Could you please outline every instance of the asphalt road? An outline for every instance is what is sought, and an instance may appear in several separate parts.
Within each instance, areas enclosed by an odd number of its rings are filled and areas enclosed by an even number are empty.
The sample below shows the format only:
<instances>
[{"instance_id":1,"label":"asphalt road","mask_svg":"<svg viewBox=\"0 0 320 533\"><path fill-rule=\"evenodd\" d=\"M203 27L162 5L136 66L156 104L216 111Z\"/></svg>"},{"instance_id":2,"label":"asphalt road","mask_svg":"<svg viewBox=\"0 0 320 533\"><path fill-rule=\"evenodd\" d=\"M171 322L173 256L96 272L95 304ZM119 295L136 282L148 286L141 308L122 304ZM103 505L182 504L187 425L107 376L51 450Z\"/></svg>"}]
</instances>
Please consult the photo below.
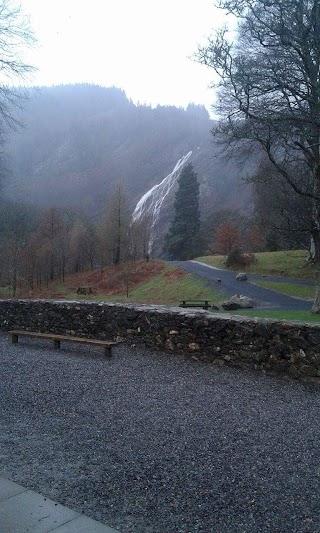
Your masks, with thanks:
<instances>
[{"instance_id":1,"label":"asphalt road","mask_svg":"<svg viewBox=\"0 0 320 533\"><path fill-rule=\"evenodd\" d=\"M115 348L113 357L107 360L97 348L74 345L55 350L46 341L26 339L13 346L8 335L0 334L0 475L106 524L123 533L320 533L319 496L320 477L319 464L319 419L320 397L317 385L299 383L287 377L270 377L257 372L208 365L176 355L130 348L122 344ZM0 533L10 533L0 526Z\"/></svg>"},{"instance_id":2,"label":"asphalt road","mask_svg":"<svg viewBox=\"0 0 320 533\"><path fill-rule=\"evenodd\" d=\"M251 298L256 302L255 309L294 310L309 310L312 306L312 301L288 296L277 292L254 284L255 281L279 281L292 282L312 286L314 282L270 276L261 276L252 274L248 274L248 281L236 281L236 272L233 272L213 267L194 261L174 261L178 267L205 279L212 288L223 290L228 297L237 294L241 294Z\"/></svg>"}]
</instances>

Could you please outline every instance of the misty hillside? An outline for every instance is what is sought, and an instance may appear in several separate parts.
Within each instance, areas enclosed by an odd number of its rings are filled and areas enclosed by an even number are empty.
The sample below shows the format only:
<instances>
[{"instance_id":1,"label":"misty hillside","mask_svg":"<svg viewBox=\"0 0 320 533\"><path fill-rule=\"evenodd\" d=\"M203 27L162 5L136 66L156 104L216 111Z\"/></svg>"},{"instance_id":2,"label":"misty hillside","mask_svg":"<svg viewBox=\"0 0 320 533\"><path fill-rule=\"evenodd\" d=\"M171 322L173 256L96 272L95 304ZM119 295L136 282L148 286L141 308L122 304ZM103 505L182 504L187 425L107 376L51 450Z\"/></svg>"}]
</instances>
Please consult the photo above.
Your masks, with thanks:
<instances>
[{"instance_id":1,"label":"misty hillside","mask_svg":"<svg viewBox=\"0 0 320 533\"><path fill-rule=\"evenodd\" d=\"M82 207L89 213L99 213L103 208L112 185L120 180L127 188L132 205L150 188L161 180L172 170L178 159L189 151L193 151L192 161L201 183L201 199L203 207L243 207L248 199L248 193L241 184L239 178L240 169L232 162L221 161L212 155L216 151L210 131L212 124L205 107L190 104L187 109L159 106L154 109L147 106L133 104L121 89L82 84L33 89L22 116L24 127L21 133L12 133L7 144L8 164L11 174L5 185L6 198L29 202L44 206L52 205Z\"/></svg>"}]
</instances>

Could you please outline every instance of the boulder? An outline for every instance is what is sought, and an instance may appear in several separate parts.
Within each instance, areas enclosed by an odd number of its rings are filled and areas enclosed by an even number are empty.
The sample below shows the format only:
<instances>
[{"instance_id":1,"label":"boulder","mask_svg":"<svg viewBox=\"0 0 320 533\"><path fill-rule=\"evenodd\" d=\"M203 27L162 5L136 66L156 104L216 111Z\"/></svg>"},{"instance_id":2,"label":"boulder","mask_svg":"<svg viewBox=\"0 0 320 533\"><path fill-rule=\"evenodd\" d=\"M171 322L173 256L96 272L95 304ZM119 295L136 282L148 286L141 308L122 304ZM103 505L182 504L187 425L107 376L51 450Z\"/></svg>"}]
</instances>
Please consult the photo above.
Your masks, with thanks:
<instances>
[{"instance_id":1,"label":"boulder","mask_svg":"<svg viewBox=\"0 0 320 533\"><path fill-rule=\"evenodd\" d=\"M254 301L248 297L246 296L237 294L237 295L232 296L228 301L222 303L222 307L226 310L232 310L248 308L252 308L254 305Z\"/></svg>"},{"instance_id":2,"label":"boulder","mask_svg":"<svg viewBox=\"0 0 320 533\"><path fill-rule=\"evenodd\" d=\"M241 272L237 274L236 279L238 281L246 281L247 279L247 277L246 273Z\"/></svg>"},{"instance_id":3,"label":"boulder","mask_svg":"<svg viewBox=\"0 0 320 533\"><path fill-rule=\"evenodd\" d=\"M243 295L238 294L231 297L230 300L232 303L236 303L239 307L240 308L250 308L254 307L254 301L250 298L244 295Z\"/></svg>"},{"instance_id":4,"label":"boulder","mask_svg":"<svg viewBox=\"0 0 320 533\"><path fill-rule=\"evenodd\" d=\"M226 301L221 304L222 308L226 310L234 310L239 309L239 308L238 304L234 303L230 301Z\"/></svg>"}]
</instances>

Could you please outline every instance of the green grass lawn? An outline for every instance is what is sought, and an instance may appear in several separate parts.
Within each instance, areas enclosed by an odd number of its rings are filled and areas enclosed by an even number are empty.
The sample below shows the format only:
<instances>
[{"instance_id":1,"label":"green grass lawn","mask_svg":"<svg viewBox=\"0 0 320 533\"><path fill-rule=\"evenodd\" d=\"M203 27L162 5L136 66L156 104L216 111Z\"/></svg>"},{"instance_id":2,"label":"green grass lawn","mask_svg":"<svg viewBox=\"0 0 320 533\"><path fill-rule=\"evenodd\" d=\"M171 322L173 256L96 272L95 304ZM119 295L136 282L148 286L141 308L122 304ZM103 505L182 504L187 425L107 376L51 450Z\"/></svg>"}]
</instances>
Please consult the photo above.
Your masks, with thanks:
<instances>
[{"instance_id":1,"label":"green grass lawn","mask_svg":"<svg viewBox=\"0 0 320 533\"><path fill-rule=\"evenodd\" d=\"M306 261L308 255L306 251L300 250L293 251L263 252L254 254L257 261L249 267L244 268L245 271L257 274L268 275L276 275L302 279L314 279L314 269L313 265ZM212 256L203 256L195 259L206 264L221 268L225 268L224 263L226 256L218 255Z\"/></svg>"},{"instance_id":2,"label":"green grass lawn","mask_svg":"<svg viewBox=\"0 0 320 533\"><path fill-rule=\"evenodd\" d=\"M255 284L269 289L275 290L281 293L300 298L308 298L313 299L315 294L315 287L311 286L301 285L292 283L267 281L255 281Z\"/></svg>"},{"instance_id":3,"label":"green grass lawn","mask_svg":"<svg viewBox=\"0 0 320 533\"><path fill-rule=\"evenodd\" d=\"M191 274L182 272L182 275L175 275L176 268L169 263L164 270L164 271L147 282L142 283L129 292L129 297L127 298L126 294L102 295L81 296L81 300L97 301L135 303L158 304L174 306L179 306L179 299L205 299L209 300L213 303L217 303L225 298L223 291L217 291L208 286L205 281ZM80 297L75 293L69 293L64 296L67 299L76 299Z\"/></svg>"},{"instance_id":4,"label":"green grass lawn","mask_svg":"<svg viewBox=\"0 0 320 533\"><path fill-rule=\"evenodd\" d=\"M11 298L12 296L12 287L8 286L1 286L0 289L0 297L3 298ZM19 293L19 289L18 288L17 293Z\"/></svg>"},{"instance_id":5,"label":"green grass lawn","mask_svg":"<svg viewBox=\"0 0 320 533\"><path fill-rule=\"evenodd\" d=\"M167 303L171 305L179 305L179 300L183 298L186 299L207 299L214 303L216 303L225 297L221 291L215 291L211 288L201 279L189 274L179 278L171 279L165 276L164 272L152 280L139 286L130 293L130 298L135 301L144 302L148 303L150 300L161 303Z\"/></svg>"},{"instance_id":6,"label":"green grass lawn","mask_svg":"<svg viewBox=\"0 0 320 533\"><path fill-rule=\"evenodd\" d=\"M279 319L289 321L300 321L304 322L317 323L320 325L320 315L314 315L309 311L301 311L267 310L238 310L236 311L228 312L228 314L260 318L268 318L277 320Z\"/></svg>"}]
</instances>

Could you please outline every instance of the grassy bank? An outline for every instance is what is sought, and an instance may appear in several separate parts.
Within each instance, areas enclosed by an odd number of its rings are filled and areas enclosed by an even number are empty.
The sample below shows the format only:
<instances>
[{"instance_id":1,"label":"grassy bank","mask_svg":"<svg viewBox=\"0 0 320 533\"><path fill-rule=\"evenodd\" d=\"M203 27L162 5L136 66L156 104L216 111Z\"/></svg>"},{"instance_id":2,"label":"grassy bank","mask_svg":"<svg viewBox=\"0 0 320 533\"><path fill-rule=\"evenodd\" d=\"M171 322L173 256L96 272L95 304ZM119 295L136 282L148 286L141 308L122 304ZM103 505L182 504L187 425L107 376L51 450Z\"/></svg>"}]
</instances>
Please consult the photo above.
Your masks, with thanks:
<instances>
[{"instance_id":1,"label":"grassy bank","mask_svg":"<svg viewBox=\"0 0 320 533\"><path fill-rule=\"evenodd\" d=\"M179 304L179 299L206 299L216 303L224 299L223 291L216 291L207 285L205 281L181 269L176 268L173 264L158 260L152 260L148 262L139 261L118 267L113 266L82 273L67 276L65 282L59 280L50 283L48 287L31 291L18 291L17 297L32 298L75 300L79 299L83 300L105 302L118 302L156 304L175 306ZM90 287L93 294L86 296L77 294L77 287ZM0 297L8 299L8 293L6 289Z\"/></svg>"},{"instance_id":2,"label":"grassy bank","mask_svg":"<svg viewBox=\"0 0 320 533\"><path fill-rule=\"evenodd\" d=\"M160 304L164 305L179 306L179 299L208 299L213 303L217 303L225 297L221 291L215 291L208 286L205 281L193 275L180 270L167 267L163 272L151 280L138 286L129 293L129 299L124 295L117 295L114 299L118 301Z\"/></svg>"},{"instance_id":3,"label":"grassy bank","mask_svg":"<svg viewBox=\"0 0 320 533\"><path fill-rule=\"evenodd\" d=\"M307 252L302 250L297 250L293 251L263 252L254 254L257 261L249 267L245 267L246 272L264 275L269 275L282 276L300 279L314 279L314 266L306 260L308 256ZM198 261L220 268L225 268L225 264L226 256L218 255L214 255L212 256L203 256L196 259Z\"/></svg>"},{"instance_id":4,"label":"grassy bank","mask_svg":"<svg viewBox=\"0 0 320 533\"><path fill-rule=\"evenodd\" d=\"M314 299L315 289L313 286L301 285L292 283L282 282L260 281L256 281L255 284L264 287L268 289L276 290L278 292L291 296L305 299L309 298L310 299Z\"/></svg>"}]
</instances>

